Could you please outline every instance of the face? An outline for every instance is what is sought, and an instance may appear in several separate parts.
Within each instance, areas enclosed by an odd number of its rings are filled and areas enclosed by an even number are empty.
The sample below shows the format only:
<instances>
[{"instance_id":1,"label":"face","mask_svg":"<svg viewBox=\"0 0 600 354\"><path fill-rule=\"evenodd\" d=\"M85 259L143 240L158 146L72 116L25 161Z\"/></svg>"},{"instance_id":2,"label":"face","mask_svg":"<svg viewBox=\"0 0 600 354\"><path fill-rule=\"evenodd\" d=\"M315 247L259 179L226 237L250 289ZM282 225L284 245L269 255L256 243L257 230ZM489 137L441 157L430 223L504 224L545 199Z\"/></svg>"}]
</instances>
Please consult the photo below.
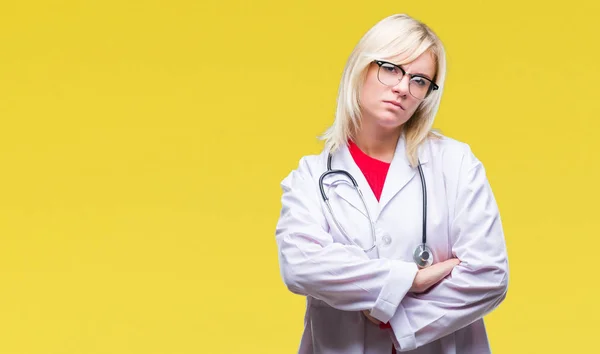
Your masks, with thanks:
<instances>
[{"instance_id":1,"label":"face","mask_svg":"<svg viewBox=\"0 0 600 354\"><path fill-rule=\"evenodd\" d=\"M362 125L367 124L387 129L396 129L409 120L419 106L422 100L414 97L409 91L410 74L418 74L428 78L433 79L435 74L436 68L435 58L427 51L410 63L401 66L407 74L402 79L399 83L394 86L387 86L379 81L378 76L379 65L375 63L370 64L360 96L360 102L362 117Z\"/></svg>"}]
</instances>

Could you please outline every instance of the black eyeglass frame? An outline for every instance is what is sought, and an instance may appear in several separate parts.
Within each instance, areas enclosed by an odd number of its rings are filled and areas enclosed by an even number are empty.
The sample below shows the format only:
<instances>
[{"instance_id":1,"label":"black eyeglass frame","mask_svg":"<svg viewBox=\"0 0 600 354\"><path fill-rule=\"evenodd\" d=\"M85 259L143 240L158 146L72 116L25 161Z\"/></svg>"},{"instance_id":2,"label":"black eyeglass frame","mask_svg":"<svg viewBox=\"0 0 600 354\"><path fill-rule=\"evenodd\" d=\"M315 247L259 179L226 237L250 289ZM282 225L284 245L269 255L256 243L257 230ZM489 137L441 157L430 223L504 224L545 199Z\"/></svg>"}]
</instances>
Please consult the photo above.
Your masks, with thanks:
<instances>
[{"instance_id":1,"label":"black eyeglass frame","mask_svg":"<svg viewBox=\"0 0 600 354\"><path fill-rule=\"evenodd\" d=\"M415 77L423 79L430 82L431 84L427 92L423 98L418 98L411 94L414 97L418 99L424 99L434 90L438 90L439 86L432 80L422 75L416 74L412 74L408 73L400 66L396 64L389 62L381 60L374 60L372 61L378 65L378 71L377 75L378 81L387 86L391 86L382 82L379 78L379 72L383 64L387 64L391 65L399 69L402 74L402 78L408 74L411 81ZM394 86L396 85L391 85Z\"/></svg>"}]
</instances>

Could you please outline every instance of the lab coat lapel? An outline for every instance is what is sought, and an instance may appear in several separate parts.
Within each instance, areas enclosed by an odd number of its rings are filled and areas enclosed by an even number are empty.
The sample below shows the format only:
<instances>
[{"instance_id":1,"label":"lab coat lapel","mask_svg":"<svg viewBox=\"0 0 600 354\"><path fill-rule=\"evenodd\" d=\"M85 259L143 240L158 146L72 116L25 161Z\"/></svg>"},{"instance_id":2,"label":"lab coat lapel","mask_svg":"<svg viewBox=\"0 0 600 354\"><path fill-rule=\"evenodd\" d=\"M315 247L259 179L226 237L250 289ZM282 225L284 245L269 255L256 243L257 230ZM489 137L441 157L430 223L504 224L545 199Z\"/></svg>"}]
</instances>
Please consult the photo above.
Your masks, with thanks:
<instances>
[{"instance_id":1,"label":"lab coat lapel","mask_svg":"<svg viewBox=\"0 0 600 354\"><path fill-rule=\"evenodd\" d=\"M348 145L342 145L333 157L332 162L332 170L341 169L349 172L356 181L363 195L367 207L373 222L377 219L379 212L379 204L367 181L359 167L356 164L347 146ZM336 193L355 208L360 211L366 216L365 208L362 203L360 197L349 181L346 185L341 185L335 189ZM335 174L335 179L342 179L346 180L348 179L339 174Z\"/></svg>"},{"instance_id":2,"label":"lab coat lapel","mask_svg":"<svg viewBox=\"0 0 600 354\"><path fill-rule=\"evenodd\" d=\"M390 202L418 173L417 167L412 168L406 154L406 145L404 133L402 133L398 141L392 162L388 171L382 192L379 210L382 211ZM424 150L425 142L418 151L419 160L423 166L427 161L427 155Z\"/></svg>"}]
</instances>

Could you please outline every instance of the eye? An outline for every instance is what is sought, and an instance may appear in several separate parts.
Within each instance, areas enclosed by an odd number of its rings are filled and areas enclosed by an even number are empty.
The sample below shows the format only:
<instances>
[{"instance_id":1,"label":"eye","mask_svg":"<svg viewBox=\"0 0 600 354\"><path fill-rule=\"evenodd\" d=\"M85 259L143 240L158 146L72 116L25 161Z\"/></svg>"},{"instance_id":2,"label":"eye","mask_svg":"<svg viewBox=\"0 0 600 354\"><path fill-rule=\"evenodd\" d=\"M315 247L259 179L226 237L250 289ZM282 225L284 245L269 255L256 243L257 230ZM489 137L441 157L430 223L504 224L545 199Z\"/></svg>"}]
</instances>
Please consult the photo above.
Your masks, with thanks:
<instances>
[{"instance_id":1,"label":"eye","mask_svg":"<svg viewBox=\"0 0 600 354\"><path fill-rule=\"evenodd\" d=\"M412 83L413 82L419 86L422 87L424 87L428 85L429 81L424 78L417 76L416 76L411 79Z\"/></svg>"},{"instance_id":2,"label":"eye","mask_svg":"<svg viewBox=\"0 0 600 354\"><path fill-rule=\"evenodd\" d=\"M382 64L381 67L384 70L390 73L397 73L398 71L398 69L394 66L390 64Z\"/></svg>"}]
</instances>

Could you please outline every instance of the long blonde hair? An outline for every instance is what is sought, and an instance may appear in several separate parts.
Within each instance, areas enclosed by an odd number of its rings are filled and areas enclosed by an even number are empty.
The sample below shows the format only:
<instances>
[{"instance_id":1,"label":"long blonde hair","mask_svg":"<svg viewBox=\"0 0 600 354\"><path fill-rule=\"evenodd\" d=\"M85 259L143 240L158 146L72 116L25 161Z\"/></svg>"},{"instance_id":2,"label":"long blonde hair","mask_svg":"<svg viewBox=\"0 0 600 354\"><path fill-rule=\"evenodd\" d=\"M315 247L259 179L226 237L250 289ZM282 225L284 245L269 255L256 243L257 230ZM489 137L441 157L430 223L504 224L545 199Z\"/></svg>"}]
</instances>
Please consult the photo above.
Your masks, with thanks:
<instances>
[{"instance_id":1,"label":"long blonde hair","mask_svg":"<svg viewBox=\"0 0 600 354\"><path fill-rule=\"evenodd\" d=\"M359 102L359 95L370 63L374 60L392 60L392 58L404 58L400 65L408 63L414 60L426 51L430 51L436 62L436 73L433 81L440 87L432 92L422 101L413 115L403 126L406 142L407 157L412 166L416 166L418 147L429 137L438 137L432 130L434 119L439 107L443 90L446 71L445 50L442 43L435 33L425 24L405 14L396 14L383 19L370 29L360 40L349 57L343 72L338 94L336 111L334 123L321 137L330 151L334 151L349 140L353 138L360 125L361 114Z\"/></svg>"}]
</instances>

